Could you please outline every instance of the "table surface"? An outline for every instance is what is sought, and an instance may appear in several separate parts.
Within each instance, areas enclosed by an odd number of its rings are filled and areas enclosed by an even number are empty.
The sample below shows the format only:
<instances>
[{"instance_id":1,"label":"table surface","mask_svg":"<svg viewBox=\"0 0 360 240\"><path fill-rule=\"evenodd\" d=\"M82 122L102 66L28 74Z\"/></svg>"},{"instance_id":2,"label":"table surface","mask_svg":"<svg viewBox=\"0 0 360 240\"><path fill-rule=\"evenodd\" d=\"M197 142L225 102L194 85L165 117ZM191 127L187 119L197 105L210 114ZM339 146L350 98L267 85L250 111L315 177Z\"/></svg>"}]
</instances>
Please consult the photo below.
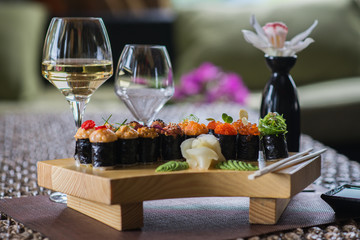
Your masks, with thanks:
<instances>
[{"instance_id":1,"label":"table surface","mask_svg":"<svg viewBox=\"0 0 360 240\"><path fill-rule=\"evenodd\" d=\"M73 156L75 142L73 136L76 130L69 110L68 112L50 113L21 113L0 115L0 199L25 196L46 195L51 194L50 190L39 187L37 183L36 162L42 160L66 158ZM360 163L350 160L329 147L327 152L322 155L322 173L320 178L313 184L330 189L346 183L360 184ZM178 122L185 117L191 114L195 114L200 118L200 122L206 122L206 118L210 117L220 120L221 114L225 112L237 119L239 110L241 106L230 103L202 105L183 104L166 106L157 116L167 122ZM0 239L7 238L12 239L45 239L43 235L28 228L1 213L0 218ZM125 119L131 120L133 119L128 110L120 106L116 113L106 112L85 115L85 119L94 119L99 125L103 122L102 118L107 118L111 113L113 122L121 122ZM301 151L311 147L318 151L326 146L306 135L301 135ZM299 229L293 231L303 232L301 236L308 237L312 234L326 234L332 226L324 227L303 230ZM359 221L353 220L349 223L345 223L341 226L336 226L340 232L348 232L349 228L360 234ZM257 113L249 112L249 121L257 122ZM285 236L283 232L276 237Z\"/></svg>"}]
</instances>

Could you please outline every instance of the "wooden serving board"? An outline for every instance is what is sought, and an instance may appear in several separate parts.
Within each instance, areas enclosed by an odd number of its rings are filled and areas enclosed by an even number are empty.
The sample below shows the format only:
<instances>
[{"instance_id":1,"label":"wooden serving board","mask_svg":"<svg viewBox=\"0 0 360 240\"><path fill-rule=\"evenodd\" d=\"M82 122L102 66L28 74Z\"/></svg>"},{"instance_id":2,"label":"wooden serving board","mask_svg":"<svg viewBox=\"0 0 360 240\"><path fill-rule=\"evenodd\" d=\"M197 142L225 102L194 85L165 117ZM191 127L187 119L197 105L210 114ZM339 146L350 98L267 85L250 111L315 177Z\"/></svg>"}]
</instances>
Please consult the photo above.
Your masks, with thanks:
<instances>
[{"instance_id":1,"label":"wooden serving board","mask_svg":"<svg viewBox=\"0 0 360 240\"><path fill-rule=\"evenodd\" d=\"M143 223L143 215L142 202L148 200L167 199L172 198L226 196L231 197L235 196L250 197L249 218L250 223L269 224L275 224L292 197L313 182L320 176L321 166L321 160L320 156L292 167L273 173L267 174L254 180L247 180L252 171L232 171L215 169L202 171L189 169L181 171L161 173L156 173L155 169L159 164L131 167L104 171L82 166L76 166L73 158L43 161L38 162L38 185L56 191L68 194L68 207L72 208L98 220L118 230L140 228Z\"/></svg>"}]
</instances>

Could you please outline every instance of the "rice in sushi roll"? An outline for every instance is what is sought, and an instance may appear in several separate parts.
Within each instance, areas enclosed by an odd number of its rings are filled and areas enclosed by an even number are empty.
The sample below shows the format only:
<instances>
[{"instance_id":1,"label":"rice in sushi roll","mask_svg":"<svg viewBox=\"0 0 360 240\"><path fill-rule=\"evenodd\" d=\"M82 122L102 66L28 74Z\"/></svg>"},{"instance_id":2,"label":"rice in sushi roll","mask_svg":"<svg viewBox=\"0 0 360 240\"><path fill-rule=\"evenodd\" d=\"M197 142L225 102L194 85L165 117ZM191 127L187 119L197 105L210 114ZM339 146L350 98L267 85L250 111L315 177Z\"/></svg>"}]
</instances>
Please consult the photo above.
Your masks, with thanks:
<instances>
[{"instance_id":1,"label":"rice in sushi roll","mask_svg":"<svg viewBox=\"0 0 360 240\"><path fill-rule=\"evenodd\" d=\"M75 152L74 157L77 164L90 165L92 164L92 155L91 144L89 140L89 137L92 132L95 131L95 122L91 120L86 120L77 131L74 137L75 137L76 141L75 146Z\"/></svg>"},{"instance_id":2,"label":"rice in sushi roll","mask_svg":"<svg viewBox=\"0 0 360 240\"><path fill-rule=\"evenodd\" d=\"M115 167L116 149L116 144L117 138L116 134L105 126L100 126L95 128L95 130L89 137L92 147L92 163L94 168L101 168L108 169Z\"/></svg>"},{"instance_id":3,"label":"rice in sushi roll","mask_svg":"<svg viewBox=\"0 0 360 240\"><path fill-rule=\"evenodd\" d=\"M116 165L124 166L128 166L137 164L138 162L138 155L139 135L137 131L133 128L127 125L121 125L115 133L118 139L116 145L117 150L116 151Z\"/></svg>"},{"instance_id":4,"label":"rice in sushi roll","mask_svg":"<svg viewBox=\"0 0 360 240\"><path fill-rule=\"evenodd\" d=\"M264 118L259 120L259 126L261 142L262 144L265 157L266 160L271 160L288 157L288 152L286 139L285 135L287 132L287 126L285 120L282 116L275 112L274 113L270 112Z\"/></svg>"}]
</instances>

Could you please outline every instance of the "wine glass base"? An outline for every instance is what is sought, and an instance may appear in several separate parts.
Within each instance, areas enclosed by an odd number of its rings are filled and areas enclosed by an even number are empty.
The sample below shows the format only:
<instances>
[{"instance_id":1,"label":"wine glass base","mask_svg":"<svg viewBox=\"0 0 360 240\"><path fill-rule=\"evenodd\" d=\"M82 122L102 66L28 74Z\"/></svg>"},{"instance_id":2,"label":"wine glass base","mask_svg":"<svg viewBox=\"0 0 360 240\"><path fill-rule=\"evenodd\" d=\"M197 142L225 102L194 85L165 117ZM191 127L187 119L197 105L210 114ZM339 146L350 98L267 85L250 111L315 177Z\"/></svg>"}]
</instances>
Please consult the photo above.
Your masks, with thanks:
<instances>
[{"instance_id":1,"label":"wine glass base","mask_svg":"<svg viewBox=\"0 0 360 240\"><path fill-rule=\"evenodd\" d=\"M51 194L50 195L50 200L57 203L62 203L66 204L67 202L67 195L63 193L59 192L55 192Z\"/></svg>"}]
</instances>

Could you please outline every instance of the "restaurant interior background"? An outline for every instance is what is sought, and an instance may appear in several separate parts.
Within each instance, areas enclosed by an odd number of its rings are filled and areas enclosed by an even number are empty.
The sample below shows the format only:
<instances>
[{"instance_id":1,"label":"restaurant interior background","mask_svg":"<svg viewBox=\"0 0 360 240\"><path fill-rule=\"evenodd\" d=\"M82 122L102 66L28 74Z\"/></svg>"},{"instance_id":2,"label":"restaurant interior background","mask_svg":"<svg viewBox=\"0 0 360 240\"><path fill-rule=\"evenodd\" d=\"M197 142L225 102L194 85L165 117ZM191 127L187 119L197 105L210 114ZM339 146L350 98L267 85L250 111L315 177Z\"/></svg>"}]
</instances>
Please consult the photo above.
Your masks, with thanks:
<instances>
[{"instance_id":1,"label":"restaurant interior background","mask_svg":"<svg viewBox=\"0 0 360 240\"><path fill-rule=\"evenodd\" d=\"M48 24L53 16L88 16L103 17L112 46L114 65L115 67L122 49L126 43L151 44L159 44L167 46L173 66L175 79L178 83L180 77L205 62L210 62L228 72L237 72L251 92L247 102L248 106L255 109L260 108L261 92L270 75L270 71L266 66L263 53L244 41L241 29L253 30L249 22L250 14L255 14L261 25L271 21L283 21L289 26L289 38L309 27L315 19L319 19L319 24L310 36L316 41L298 55L298 60L291 74L298 87L302 118L302 132L336 149L353 160L360 161L358 146L360 107L360 0L320 0L316 1L302 0L281 1L277 0L215 0L209 1L169 0L60 0L6 1L2 0L0 4L0 114L28 111L69 111L62 96L42 77L40 68L43 41ZM110 79L94 96L88 108L94 112L102 105L120 104L112 89L114 79Z\"/></svg>"}]
</instances>

